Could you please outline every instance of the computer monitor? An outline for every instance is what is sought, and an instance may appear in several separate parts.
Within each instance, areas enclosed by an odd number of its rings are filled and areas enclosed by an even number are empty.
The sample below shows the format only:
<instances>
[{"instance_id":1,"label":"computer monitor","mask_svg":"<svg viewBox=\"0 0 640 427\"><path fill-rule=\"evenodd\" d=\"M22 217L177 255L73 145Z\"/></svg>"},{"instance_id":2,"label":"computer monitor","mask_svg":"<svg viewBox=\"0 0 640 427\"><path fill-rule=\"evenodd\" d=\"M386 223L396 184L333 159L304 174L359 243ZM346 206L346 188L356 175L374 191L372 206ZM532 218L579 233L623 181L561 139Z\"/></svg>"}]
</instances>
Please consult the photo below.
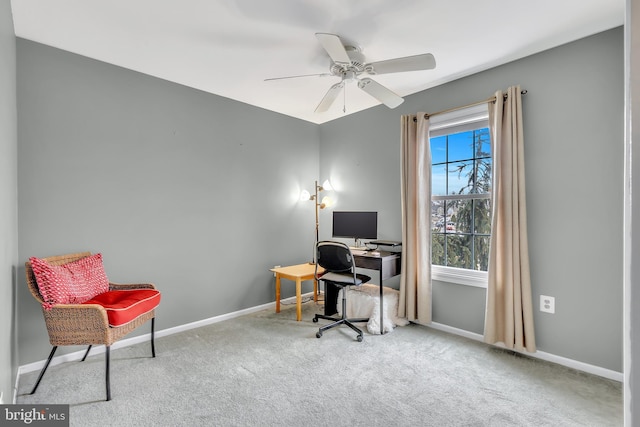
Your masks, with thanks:
<instances>
[{"instance_id":1,"label":"computer monitor","mask_svg":"<svg viewBox=\"0 0 640 427\"><path fill-rule=\"evenodd\" d=\"M360 239L377 239L377 212L357 211L333 211L333 221L332 236L340 238L351 238L355 239L355 246L361 248Z\"/></svg>"}]
</instances>

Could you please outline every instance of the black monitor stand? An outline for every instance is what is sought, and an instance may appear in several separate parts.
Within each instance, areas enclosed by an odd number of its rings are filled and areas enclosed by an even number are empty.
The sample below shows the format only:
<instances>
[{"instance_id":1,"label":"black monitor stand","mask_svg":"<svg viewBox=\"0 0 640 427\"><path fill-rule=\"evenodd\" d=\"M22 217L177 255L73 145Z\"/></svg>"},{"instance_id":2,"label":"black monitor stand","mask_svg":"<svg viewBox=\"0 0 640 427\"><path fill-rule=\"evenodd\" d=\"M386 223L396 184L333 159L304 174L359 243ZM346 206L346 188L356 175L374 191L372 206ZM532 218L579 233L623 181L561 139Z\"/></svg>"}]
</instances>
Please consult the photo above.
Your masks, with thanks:
<instances>
[{"instance_id":1,"label":"black monitor stand","mask_svg":"<svg viewBox=\"0 0 640 427\"><path fill-rule=\"evenodd\" d=\"M354 246L350 246L350 249L355 250L366 250L364 251L371 249L364 245L363 246L361 239L357 238L355 238L354 241Z\"/></svg>"}]
</instances>

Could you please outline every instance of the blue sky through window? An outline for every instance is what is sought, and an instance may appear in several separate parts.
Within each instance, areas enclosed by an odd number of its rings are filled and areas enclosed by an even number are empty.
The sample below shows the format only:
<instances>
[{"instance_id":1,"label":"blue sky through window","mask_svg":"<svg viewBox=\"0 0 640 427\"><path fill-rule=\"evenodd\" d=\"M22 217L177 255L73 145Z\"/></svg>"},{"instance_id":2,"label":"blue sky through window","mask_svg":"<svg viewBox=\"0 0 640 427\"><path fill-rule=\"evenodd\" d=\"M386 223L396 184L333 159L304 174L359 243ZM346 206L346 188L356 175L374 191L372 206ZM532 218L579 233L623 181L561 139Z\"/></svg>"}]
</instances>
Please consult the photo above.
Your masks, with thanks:
<instances>
[{"instance_id":1,"label":"blue sky through window","mask_svg":"<svg viewBox=\"0 0 640 427\"><path fill-rule=\"evenodd\" d=\"M432 195L440 195L461 194L461 189L465 188L468 184L468 179L467 174L472 166L474 157L474 133L483 132L487 133L486 137L480 138L481 142L481 152L489 156L491 155L488 133L488 129L484 128L476 131L469 131L435 137L430 139L430 143L432 162ZM460 174L457 169L464 165L464 171ZM463 191L462 194L469 192Z\"/></svg>"}]
</instances>

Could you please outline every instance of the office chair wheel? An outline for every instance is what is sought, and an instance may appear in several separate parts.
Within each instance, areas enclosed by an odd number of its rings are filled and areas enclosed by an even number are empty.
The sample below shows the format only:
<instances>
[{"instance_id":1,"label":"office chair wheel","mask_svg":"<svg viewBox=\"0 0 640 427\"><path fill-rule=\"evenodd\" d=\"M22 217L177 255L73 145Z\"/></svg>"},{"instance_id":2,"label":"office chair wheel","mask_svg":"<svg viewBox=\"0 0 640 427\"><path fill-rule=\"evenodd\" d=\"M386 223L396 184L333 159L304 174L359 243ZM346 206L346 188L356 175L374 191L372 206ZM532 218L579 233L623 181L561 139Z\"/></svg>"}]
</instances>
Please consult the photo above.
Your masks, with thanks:
<instances>
[{"instance_id":1,"label":"office chair wheel","mask_svg":"<svg viewBox=\"0 0 640 427\"><path fill-rule=\"evenodd\" d=\"M315 317L311 320L315 323L319 322L318 321L318 318L314 316Z\"/></svg>"},{"instance_id":2,"label":"office chair wheel","mask_svg":"<svg viewBox=\"0 0 640 427\"><path fill-rule=\"evenodd\" d=\"M322 337L323 333L322 335L322 332L318 331L316 334L316 336L318 339Z\"/></svg>"},{"instance_id":3,"label":"office chair wheel","mask_svg":"<svg viewBox=\"0 0 640 427\"><path fill-rule=\"evenodd\" d=\"M362 335L358 335L357 337L357 341L360 342L364 341L363 340L363 336Z\"/></svg>"}]
</instances>

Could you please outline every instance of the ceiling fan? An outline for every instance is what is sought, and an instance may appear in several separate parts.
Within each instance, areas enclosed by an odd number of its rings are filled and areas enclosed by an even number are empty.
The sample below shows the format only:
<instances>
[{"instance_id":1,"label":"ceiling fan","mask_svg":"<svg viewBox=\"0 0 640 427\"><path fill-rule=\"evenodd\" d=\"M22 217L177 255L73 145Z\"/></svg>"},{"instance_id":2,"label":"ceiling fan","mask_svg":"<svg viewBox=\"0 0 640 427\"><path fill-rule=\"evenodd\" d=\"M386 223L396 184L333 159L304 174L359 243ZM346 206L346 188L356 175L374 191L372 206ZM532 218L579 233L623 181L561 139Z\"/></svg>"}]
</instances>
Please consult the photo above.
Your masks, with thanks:
<instances>
[{"instance_id":1,"label":"ceiling fan","mask_svg":"<svg viewBox=\"0 0 640 427\"><path fill-rule=\"evenodd\" d=\"M340 77L341 81L331 86L314 111L318 113L327 111L348 82L356 82L359 88L390 108L394 108L402 103L404 99L386 87L366 76L373 75L434 69L436 65L434 56L429 53L374 62L367 64L360 48L344 43L338 35L326 33L315 33L316 37L331 59L329 73L311 74L264 79L268 81L313 76L331 76Z\"/></svg>"}]
</instances>

